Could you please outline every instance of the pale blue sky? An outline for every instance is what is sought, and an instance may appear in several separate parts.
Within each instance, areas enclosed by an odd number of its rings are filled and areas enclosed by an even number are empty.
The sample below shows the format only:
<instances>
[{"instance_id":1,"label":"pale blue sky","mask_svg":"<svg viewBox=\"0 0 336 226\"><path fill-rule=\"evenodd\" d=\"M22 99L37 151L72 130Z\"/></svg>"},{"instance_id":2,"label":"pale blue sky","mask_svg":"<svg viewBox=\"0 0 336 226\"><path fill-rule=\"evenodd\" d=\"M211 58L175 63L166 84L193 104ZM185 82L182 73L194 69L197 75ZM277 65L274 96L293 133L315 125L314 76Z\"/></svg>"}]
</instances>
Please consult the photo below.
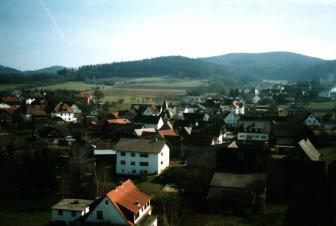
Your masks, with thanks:
<instances>
[{"instance_id":1,"label":"pale blue sky","mask_svg":"<svg viewBox=\"0 0 336 226\"><path fill-rule=\"evenodd\" d=\"M336 0L284 0L280 1L254 0L207 0L201 1L185 0L171 0L167 1L151 0L0 0L0 64L24 70L41 68L53 65L59 65L75 67L86 64L107 63L117 61L131 60L170 55L181 55L191 57L199 57L217 55L234 52L290 51L328 59L336 59Z\"/></svg>"}]
</instances>

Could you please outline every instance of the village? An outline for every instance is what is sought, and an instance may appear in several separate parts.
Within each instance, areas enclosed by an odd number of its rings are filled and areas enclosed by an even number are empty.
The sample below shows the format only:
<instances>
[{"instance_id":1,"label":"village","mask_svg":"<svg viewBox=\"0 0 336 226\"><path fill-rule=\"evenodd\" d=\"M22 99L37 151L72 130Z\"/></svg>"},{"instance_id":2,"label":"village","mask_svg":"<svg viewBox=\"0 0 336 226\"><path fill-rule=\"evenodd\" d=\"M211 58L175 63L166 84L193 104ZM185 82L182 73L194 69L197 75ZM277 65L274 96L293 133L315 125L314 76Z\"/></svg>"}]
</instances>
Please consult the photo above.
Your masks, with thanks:
<instances>
[{"instance_id":1,"label":"village","mask_svg":"<svg viewBox=\"0 0 336 226\"><path fill-rule=\"evenodd\" d=\"M317 90L308 82L288 84L277 83L268 88L232 89L228 95L183 96L178 104L165 100L160 103L133 103L129 109L112 111L100 101L101 93L97 91L67 92L60 90L51 91L34 89L2 91L0 101L0 137L1 151L0 156L1 192L10 196L20 194L52 194L56 201L50 208L50 225L140 225L144 226L169 225L204 225L191 218L198 214L234 215L243 216L263 215L273 203L285 206L284 216L278 222L274 218L262 225L325 225L336 220L333 211L336 207L336 104L336 90ZM309 105L310 101L334 103L328 111L313 111Z\"/></svg>"}]
</instances>

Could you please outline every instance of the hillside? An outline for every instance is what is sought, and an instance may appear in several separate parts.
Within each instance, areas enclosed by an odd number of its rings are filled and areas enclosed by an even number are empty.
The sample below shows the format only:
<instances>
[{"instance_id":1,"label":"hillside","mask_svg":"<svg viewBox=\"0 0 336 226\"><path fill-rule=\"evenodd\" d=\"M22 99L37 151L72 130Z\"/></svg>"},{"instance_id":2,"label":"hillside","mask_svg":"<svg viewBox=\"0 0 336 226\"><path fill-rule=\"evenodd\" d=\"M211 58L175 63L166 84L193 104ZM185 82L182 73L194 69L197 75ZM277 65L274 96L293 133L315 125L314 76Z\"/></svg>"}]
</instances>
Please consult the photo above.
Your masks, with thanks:
<instances>
[{"instance_id":1,"label":"hillside","mask_svg":"<svg viewBox=\"0 0 336 226\"><path fill-rule=\"evenodd\" d=\"M209 78L224 79L233 81L234 80L247 79L248 76L236 70L229 67L213 63L180 56L170 56L166 57L161 57L137 61L121 62L108 64L94 65L82 66L75 73L79 76L102 78L115 77L138 77L169 76L177 78Z\"/></svg>"},{"instance_id":2,"label":"hillside","mask_svg":"<svg viewBox=\"0 0 336 226\"><path fill-rule=\"evenodd\" d=\"M259 78L264 79L289 79L298 78L299 75L308 68L315 65L325 62L325 61L321 59L300 54L293 53L289 52L269 52L265 53L235 53L216 56L204 58L199 58L202 60L230 67L242 72L242 73Z\"/></svg>"},{"instance_id":3,"label":"hillside","mask_svg":"<svg viewBox=\"0 0 336 226\"><path fill-rule=\"evenodd\" d=\"M52 74L56 75L58 71L63 69L66 67L60 66L50 66L52 67L43 68L38 70L34 70L24 71L24 73L28 75L35 74Z\"/></svg>"},{"instance_id":4,"label":"hillside","mask_svg":"<svg viewBox=\"0 0 336 226\"><path fill-rule=\"evenodd\" d=\"M302 80L305 79L317 79L315 78L324 79L336 79L336 60L331 60L333 61L327 61L320 64L315 65L310 67L303 71L300 77Z\"/></svg>"},{"instance_id":5,"label":"hillside","mask_svg":"<svg viewBox=\"0 0 336 226\"><path fill-rule=\"evenodd\" d=\"M0 74L21 74L22 72L16 69L0 65Z\"/></svg>"}]
</instances>

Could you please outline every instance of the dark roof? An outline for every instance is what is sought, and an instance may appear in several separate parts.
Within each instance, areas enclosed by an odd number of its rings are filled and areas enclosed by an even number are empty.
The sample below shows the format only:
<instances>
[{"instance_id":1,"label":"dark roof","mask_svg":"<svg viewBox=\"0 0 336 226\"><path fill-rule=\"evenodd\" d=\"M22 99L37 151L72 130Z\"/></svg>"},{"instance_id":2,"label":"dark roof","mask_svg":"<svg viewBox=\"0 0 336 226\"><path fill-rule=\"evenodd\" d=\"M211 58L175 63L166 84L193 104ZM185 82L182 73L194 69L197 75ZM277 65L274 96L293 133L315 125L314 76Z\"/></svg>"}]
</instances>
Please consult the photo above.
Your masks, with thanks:
<instances>
[{"instance_id":1,"label":"dark roof","mask_svg":"<svg viewBox=\"0 0 336 226\"><path fill-rule=\"evenodd\" d=\"M220 172L216 172L213 177L210 186L219 187L231 188L246 189L261 189L266 187L266 174L261 173L247 174L226 173Z\"/></svg>"},{"instance_id":2,"label":"dark roof","mask_svg":"<svg viewBox=\"0 0 336 226\"><path fill-rule=\"evenodd\" d=\"M115 147L117 151L133 152L152 153L159 153L162 149L164 146L166 142L162 140L152 139L141 139L125 138L121 138Z\"/></svg>"},{"instance_id":3,"label":"dark roof","mask_svg":"<svg viewBox=\"0 0 336 226\"><path fill-rule=\"evenodd\" d=\"M159 121L161 117L159 116L149 116L137 115L134 120L134 123L152 124L157 124Z\"/></svg>"},{"instance_id":4,"label":"dark roof","mask_svg":"<svg viewBox=\"0 0 336 226\"><path fill-rule=\"evenodd\" d=\"M75 199L74 199L62 199L62 200L53 206L52 205L52 209L68 210L75 211L81 211L88 207L90 204L94 202L94 200Z\"/></svg>"}]
</instances>

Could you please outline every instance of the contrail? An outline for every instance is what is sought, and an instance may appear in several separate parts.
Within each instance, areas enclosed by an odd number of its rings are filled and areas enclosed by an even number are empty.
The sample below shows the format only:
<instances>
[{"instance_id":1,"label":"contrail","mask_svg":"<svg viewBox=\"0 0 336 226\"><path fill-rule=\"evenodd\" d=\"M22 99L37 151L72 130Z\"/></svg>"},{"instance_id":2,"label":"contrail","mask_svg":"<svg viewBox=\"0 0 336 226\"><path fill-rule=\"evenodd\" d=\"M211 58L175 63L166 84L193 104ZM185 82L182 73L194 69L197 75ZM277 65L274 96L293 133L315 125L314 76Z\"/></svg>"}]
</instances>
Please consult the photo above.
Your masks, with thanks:
<instances>
[{"instance_id":1,"label":"contrail","mask_svg":"<svg viewBox=\"0 0 336 226\"><path fill-rule=\"evenodd\" d=\"M62 30L59 26L56 20L52 14L49 9L44 2L40 0L39 2L42 7L44 8L50 19L54 27L58 33L60 37L60 38L64 38L64 34Z\"/></svg>"}]
</instances>

